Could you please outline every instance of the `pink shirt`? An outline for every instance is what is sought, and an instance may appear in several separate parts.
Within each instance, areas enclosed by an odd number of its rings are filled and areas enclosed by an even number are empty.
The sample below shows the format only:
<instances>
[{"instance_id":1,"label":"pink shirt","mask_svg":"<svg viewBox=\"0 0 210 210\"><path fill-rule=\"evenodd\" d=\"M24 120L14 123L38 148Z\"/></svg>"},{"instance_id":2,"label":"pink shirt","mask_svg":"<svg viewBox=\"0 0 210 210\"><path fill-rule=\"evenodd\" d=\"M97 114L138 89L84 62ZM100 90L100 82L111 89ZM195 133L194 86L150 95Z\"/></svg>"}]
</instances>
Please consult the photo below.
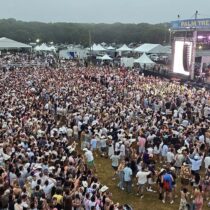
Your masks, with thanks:
<instances>
[{"instance_id":1,"label":"pink shirt","mask_svg":"<svg viewBox=\"0 0 210 210\"><path fill-rule=\"evenodd\" d=\"M146 139L141 137L139 137L139 142L138 143L139 147L145 147Z\"/></svg>"}]
</instances>

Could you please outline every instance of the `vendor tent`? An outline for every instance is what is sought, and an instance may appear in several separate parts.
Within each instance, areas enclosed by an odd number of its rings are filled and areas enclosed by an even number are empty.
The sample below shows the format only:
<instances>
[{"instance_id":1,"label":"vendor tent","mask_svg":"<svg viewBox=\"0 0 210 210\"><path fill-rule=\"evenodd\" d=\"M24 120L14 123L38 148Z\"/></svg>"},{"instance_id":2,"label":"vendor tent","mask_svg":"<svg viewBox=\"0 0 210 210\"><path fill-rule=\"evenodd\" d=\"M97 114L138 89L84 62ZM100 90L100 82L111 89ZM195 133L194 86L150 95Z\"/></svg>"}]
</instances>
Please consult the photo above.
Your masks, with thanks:
<instances>
[{"instance_id":1,"label":"vendor tent","mask_svg":"<svg viewBox=\"0 0 210 210\"><path fill-rule=\"evenodd\" d=\"M153 49L158 47L162 45L158 44L154 44L146 43L148 44L143 44L138 47L134 49L134 52L145 53L151 53L151 52Z\"/></svg>"},{"instance_id":2,"label":"vendor tent","mask_svg":"<svg viewBox=\"0 0 210 210\"><path fill-rule=\"evenodd\" d=\"M56 50L55 46L50 46L49 48L50 50L55 52Z\"/></svg>"},{"instance_id":3,"label":"vendor tent","mask_svg":"<svg viewBox=\"0 0 210 210\"><path fill-rule=\"evenodd\" d=\"M109 50L115 50L115 48L111 46L110 46L106 49Z\"/></svg>"},{"instance_id":4,"label":"vendor tent","mask_svg":"<svg viewBox=\"0 0 210 210\"><path fill-rule=\"evenodd\" d=\"M128 52L132 51L131 47L130 49L125 43L124 45L116 50L118 52Z\"/></svg>"},{"instance_id":5,"label":"vendor tent","mask_svg":"<svg viewBox=\"0 0 210 210\"><path fill-rule=\"evenodd\" d=\"M104 56L99 59L103 60L112 60L112 59L109 55L105 54Z\"/></svg>"},{"instance_id":6,"label":"vendor tent","mask_svg":"<svg viewBox=\"0 0 210 210\"><path fill-rule=\"evenodd\" d=\"M98 44L93 44L93 46L91 48L92 51L98 52L102 51L106 51L106 49L99 44L97 45Z\"/></svg>"},{"instance_id":7,"label":"vendor tent","mask_svg":"<svg viewBox=\"0 0 210 210\"><path fill-rule=\"evenodd\" d=\"M150 49L150 53L155 54L171 54L172 52L171 46L164 46L160 45L156 47L151 50Z\"/></svg>"},{"instance_id":8,"label":"vendor tent","mask_svg":"<svg viewBox=\"0 0 210 210\"><path fill-rule=\"evenodd\" d=\"M1 38L0 39L0 50L7 49L17 49L26 48L30 49L31 47L32 46L19 42L18 42L14 40L3 37Z\"/></svg>"},{"instance_id":9,"label":"vendor tent","mask_svg":"<svg viewBox=\"0 0 210 210\"><path fill-rule=\"evenodd\" d=\"M139 63L142 67L145 63L145 65L153 65L156 63L154 62L144 53L141 57L135 60L134 59L134 63Z\"/></svg>"},{"instance_id":10,"label":"vendor tent","mask_svg":"<svg viewBox=\"0 0 210 210\"><path fill-rule=\"evenodd\" d=\"M55 47L52 47L54 46L48 47L44 42L42 45L38 46L35 47L35 51L55 51Z\"/></svg>"}]
</instances>

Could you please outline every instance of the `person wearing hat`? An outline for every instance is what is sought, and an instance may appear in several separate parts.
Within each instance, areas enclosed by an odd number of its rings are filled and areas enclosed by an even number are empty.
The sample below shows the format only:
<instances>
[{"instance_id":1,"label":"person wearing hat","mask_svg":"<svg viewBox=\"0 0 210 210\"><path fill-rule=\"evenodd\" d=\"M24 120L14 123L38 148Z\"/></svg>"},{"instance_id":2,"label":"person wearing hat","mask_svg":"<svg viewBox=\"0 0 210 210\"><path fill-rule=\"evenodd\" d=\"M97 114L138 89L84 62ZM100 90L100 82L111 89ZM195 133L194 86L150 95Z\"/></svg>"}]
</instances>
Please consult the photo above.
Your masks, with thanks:
<instances>
[{"instance_id":1,"label":"person wearing hat","mask_svg":"<svg viewBox=\"0 0 210 210\"><path fill-rule=\"evenodd\" d=\"M162 202L165 203L166 201L166 200L167 194L170 199L170 204L173 204L174 202L172 196L173 185L172 185L174 180L172 175L168 172L167 172L162 176L162 180L161 180L163 184L163 189L164 195L163 193L163 198Z\"/></svg>"},{"instance_id":2,"label":"person wearing hat","mask_svg":"<svg viewBox=\"0 0 210 210\"><path fill-rule=\"evenodd\" d=\"M99 191L103 193L107 191L107 190L110 188L105 185L101 187Z\"/></svg>"},{"instance_id":3,"label":"person wearing hat","mask_svg":"<svg viewBox=\"0 0 210 210\"><path fill-rule=\"evenodd\" d=\"M203 156L200 157L200 156L196 154L194 157L194 159L190 158L188 154L188 157L192 165L191 170L191 171L193 175L197 173L199 173L203 158Z\"/></svg>"},{"instance_id":4,"label":"person wearing hat","mask_svg":"<svg viewBox=\"0 0 210 210\"><path fill-rule=\"evenodd\" d=\"M170 167L169 174L171 174L173 179L172 184L172 194L174 195L171 195L175 198L179 197L176 195L176 190L177 186L176 182L177 178L175 171L176 170L175 167L171 166L173 167Z\"/></svg>"},{"instance_id":5,"label":"person wearing hat","mask_svg":"<svg viewBox=\"0 0 210 210\"><path fill-rule=\"evenodd\" d=\"M162 176L166 173L166 172L165 168L161 168L159 172L157 174L157 178L156 182L158 185L159 195L159 199L162 200L163 198L163 194L162 196L163 190Z\"/></svg>"}]
</instances>

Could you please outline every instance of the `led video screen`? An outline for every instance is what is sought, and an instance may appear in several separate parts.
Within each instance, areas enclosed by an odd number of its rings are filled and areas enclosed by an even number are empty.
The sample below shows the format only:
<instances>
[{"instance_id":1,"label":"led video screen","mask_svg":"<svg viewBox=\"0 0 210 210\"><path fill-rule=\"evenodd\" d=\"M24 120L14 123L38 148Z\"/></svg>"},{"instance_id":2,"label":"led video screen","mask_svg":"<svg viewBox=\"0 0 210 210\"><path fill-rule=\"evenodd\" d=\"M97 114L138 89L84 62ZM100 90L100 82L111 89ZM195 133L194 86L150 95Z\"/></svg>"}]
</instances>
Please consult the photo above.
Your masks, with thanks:
<instances>
[{"instance_id":1,"label":"led video screen","mask_svg":"<svg viewBox=\"0 0 210 210\"><path fill-rule=\"evenodd\" d=\"M190 71L192 58L192 49L193 45L192 42L186 41L177 41L179 40L175 41L174 53L173 64L173 72L185 75L190 75Z\"/></svg>"}]
</instances>

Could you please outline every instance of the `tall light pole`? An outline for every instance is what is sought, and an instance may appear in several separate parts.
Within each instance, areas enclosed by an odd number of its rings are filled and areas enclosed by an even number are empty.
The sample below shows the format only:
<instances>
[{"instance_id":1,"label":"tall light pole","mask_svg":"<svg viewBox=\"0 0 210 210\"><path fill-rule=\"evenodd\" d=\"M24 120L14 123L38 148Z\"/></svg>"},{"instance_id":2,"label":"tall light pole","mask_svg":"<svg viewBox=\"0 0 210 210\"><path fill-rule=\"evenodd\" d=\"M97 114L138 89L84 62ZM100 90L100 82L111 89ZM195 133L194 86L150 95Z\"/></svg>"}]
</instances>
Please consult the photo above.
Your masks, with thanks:
<instances>
[{"instance_id":1,"label":"tall light pole","mask_svg":"<svg viewBox=\"0 0 210 210\"><path fill-rule=\"evenodd\" d=\"M89 40L90 54L92 59L92 49L93 51L92 46L92 40L91 31L89 29Z\"/></svg>"},{"instance_id":2,"label":"tall light pole","mask_svg":"<svg viewBox=\"0 0 210 210\"><path fill-rule=\"evenodd\" d=\"M172 37L171 34L172 36L172 31L170 27L169 29L169 34L170 32L169 37L169 44L171 47L171 43L172 39L171 41Z\"/></svg>"},{"instance_id":3,"label":"tall light pole","mask_svg":"<svg viewBox=\"0 0 210 210\"><path fill-rule=\"evenodd\" d=\"M193 80L195 75L195 61L196 53L197 37L197 28L195 25L195 28L193 32L193 38L192 42L193 40L192 49L192 53L191 64L190 79ZM197 23L198 11L196 11L195 16L195 21L197 25Z\"/></svg>"}]
</instances>

